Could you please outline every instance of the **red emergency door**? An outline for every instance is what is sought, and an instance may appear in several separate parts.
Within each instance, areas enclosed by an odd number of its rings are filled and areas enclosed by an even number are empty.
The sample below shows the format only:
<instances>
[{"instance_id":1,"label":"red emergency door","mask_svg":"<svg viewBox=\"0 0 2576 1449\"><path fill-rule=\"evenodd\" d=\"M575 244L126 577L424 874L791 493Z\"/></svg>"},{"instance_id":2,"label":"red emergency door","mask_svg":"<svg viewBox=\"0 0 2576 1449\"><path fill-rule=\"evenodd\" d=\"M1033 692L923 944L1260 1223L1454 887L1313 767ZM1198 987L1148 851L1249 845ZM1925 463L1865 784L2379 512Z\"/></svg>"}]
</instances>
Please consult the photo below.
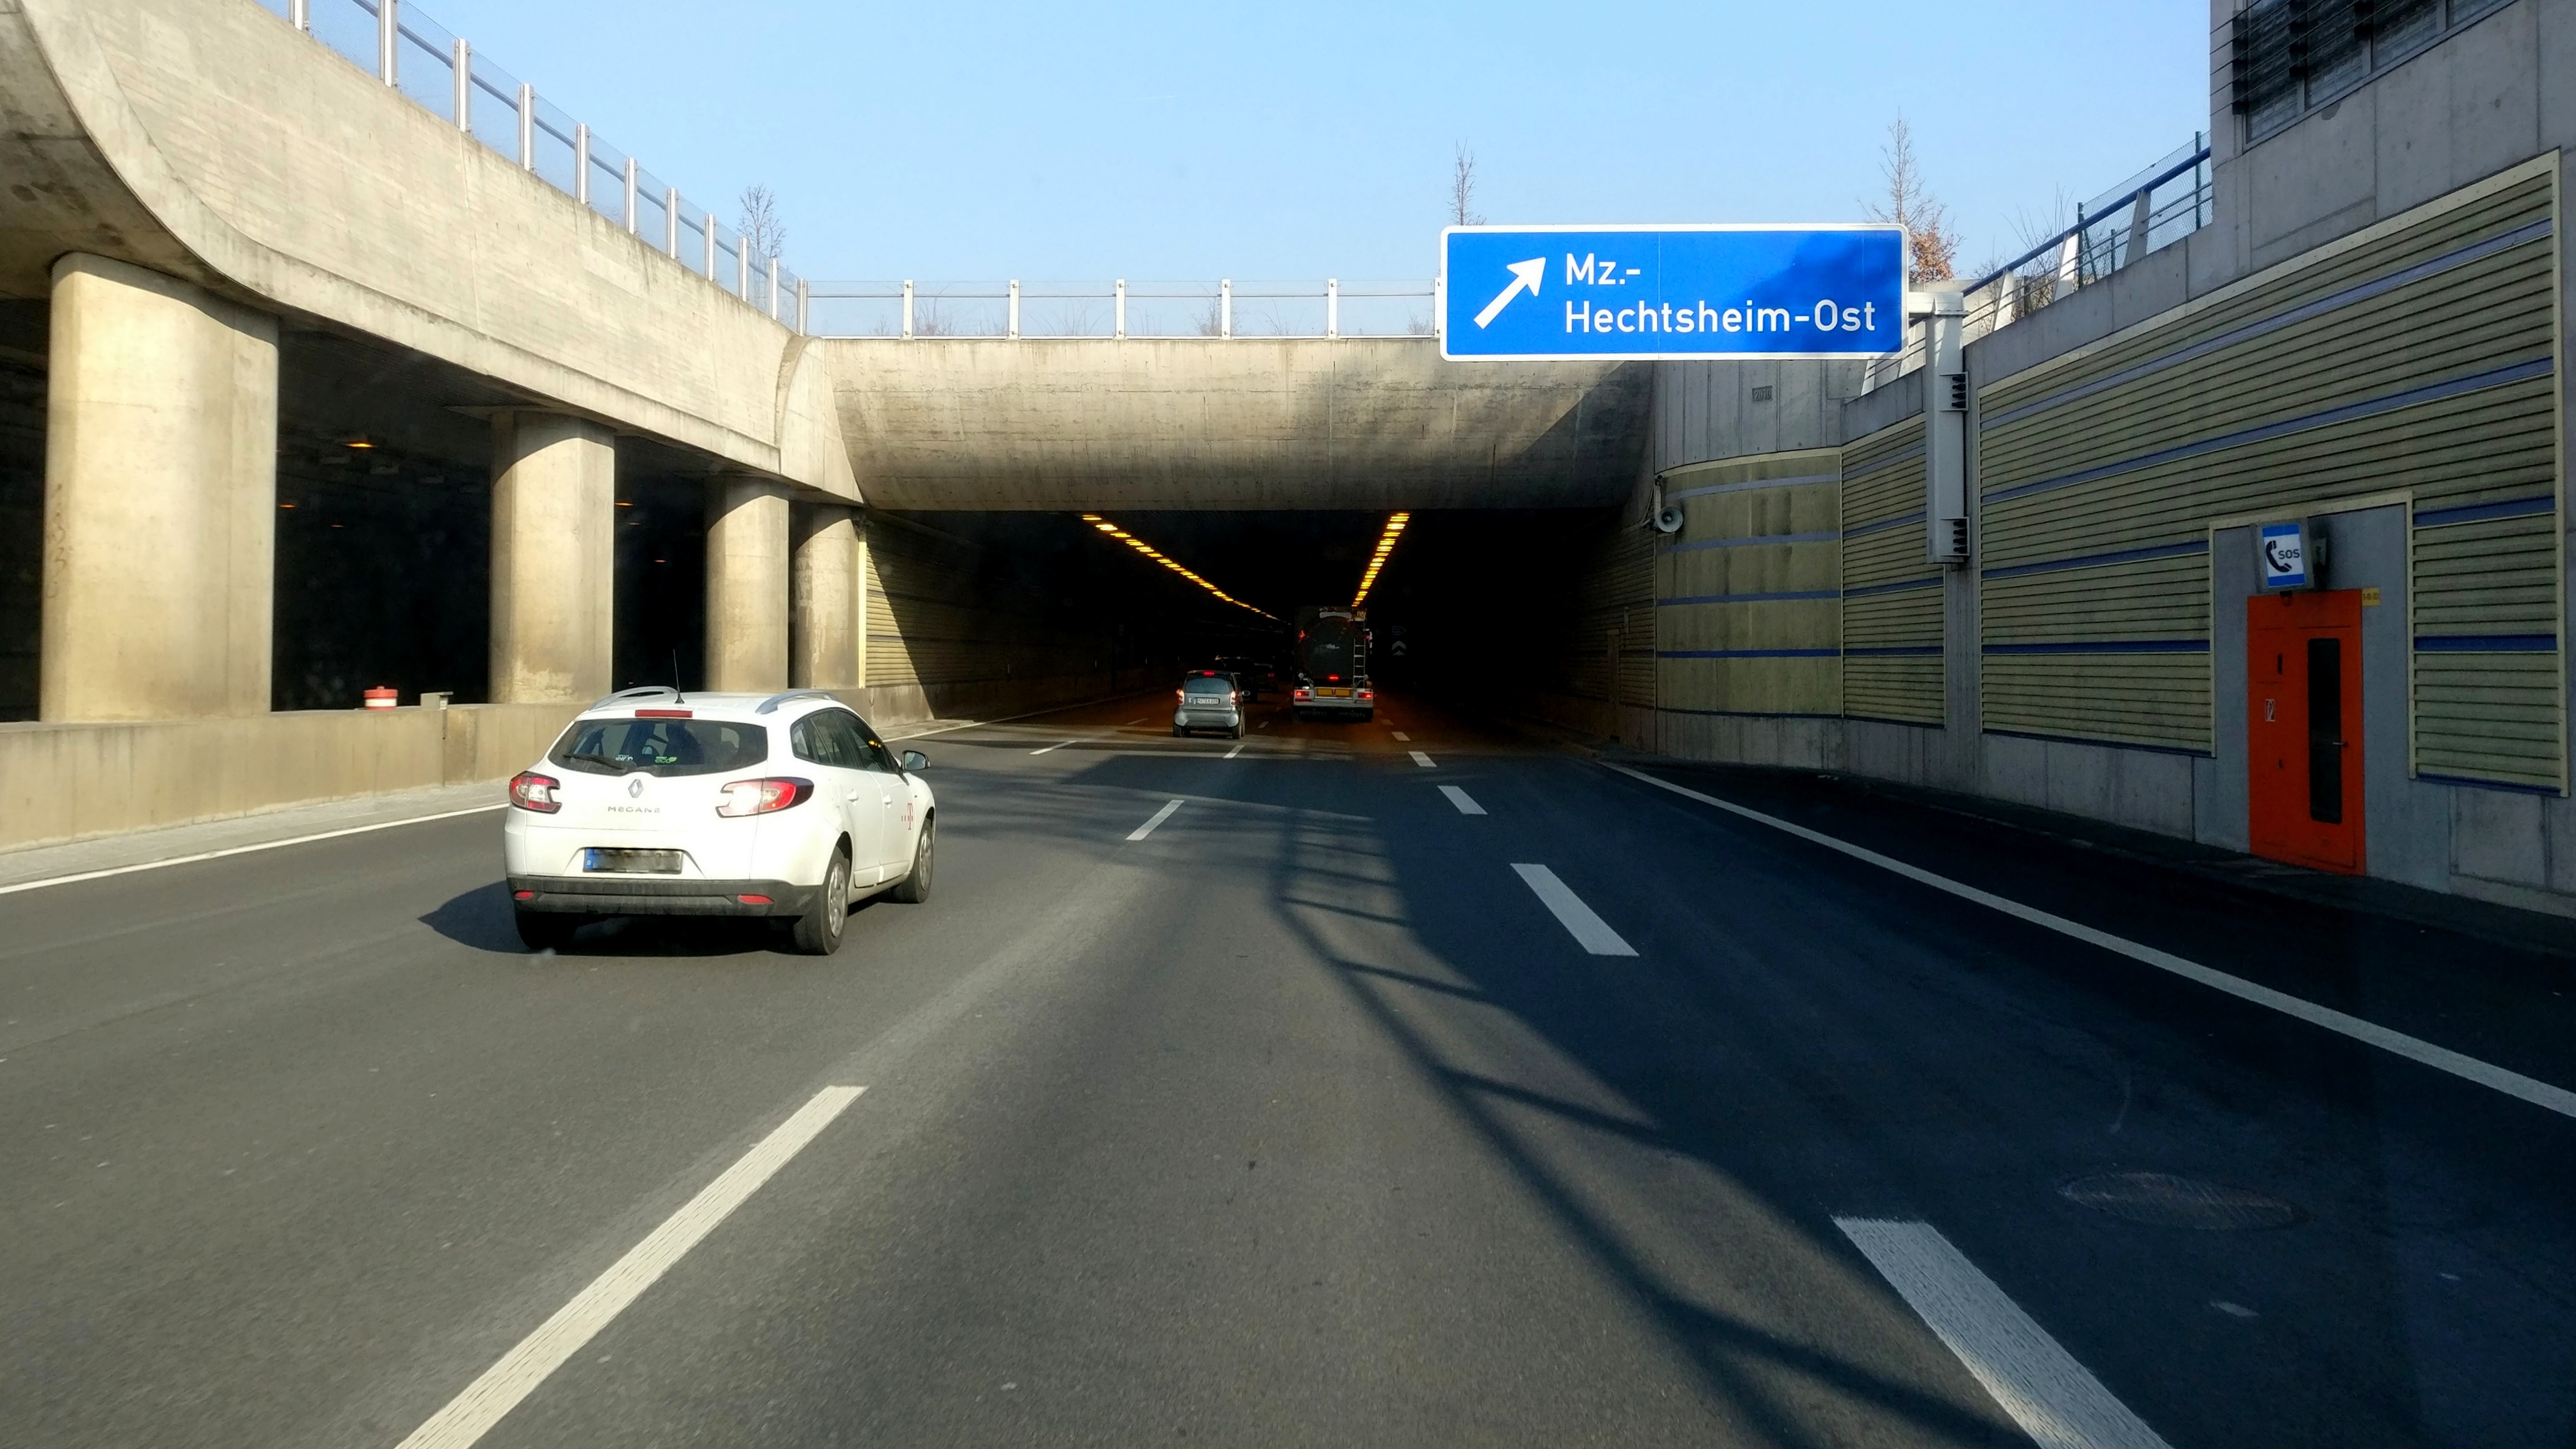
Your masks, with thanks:
<instances>
[{"instance_id":1,"label":"red emergency door","mask_svg":"<svg viewBox=\"0 0 2576 1449\"><path fill-rule=\"evenodd\" d=\"M2252 597L2247 613L2250 837L2253 854L2333 872L2360 874L2365 868L2359 590L2332 590Z\"/></svg>"}]
</instances>

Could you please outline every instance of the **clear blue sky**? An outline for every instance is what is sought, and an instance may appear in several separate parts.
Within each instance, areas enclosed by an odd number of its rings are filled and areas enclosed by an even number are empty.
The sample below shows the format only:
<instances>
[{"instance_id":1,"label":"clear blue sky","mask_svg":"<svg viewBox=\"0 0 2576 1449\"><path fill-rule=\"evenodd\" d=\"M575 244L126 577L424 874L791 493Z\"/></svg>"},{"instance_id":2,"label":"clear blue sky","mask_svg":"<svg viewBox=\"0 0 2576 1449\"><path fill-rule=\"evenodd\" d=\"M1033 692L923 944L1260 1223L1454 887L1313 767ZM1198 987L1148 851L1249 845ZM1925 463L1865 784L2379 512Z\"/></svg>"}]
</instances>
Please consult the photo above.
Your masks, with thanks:
<instances>
[{"instance_id":1,"label":"clear blue sky","mask_svg":"<svg viewBox=\"0 0 2576 1449\"><path fill-rule=\"evenodd\" d=\"M2209 125L2206 0L2149 0L2118 7L2017 0L1947 6L1862 0L1751 4L1283 4L1159 3L875 5L835 0L416 0L422 9L685 192L731 218L742 186L765 181L782 197L790 263L811 279L1410 278L1430 276L1454 144L1478 156L1477 208L1494 222L1812 221L1854 219L1874 191L1885 126L1900 110L1912 123L1930 184L1964 234L1963 268L2015 249L2016 224L2104 190Z\"/></svg>"}]
</instances>

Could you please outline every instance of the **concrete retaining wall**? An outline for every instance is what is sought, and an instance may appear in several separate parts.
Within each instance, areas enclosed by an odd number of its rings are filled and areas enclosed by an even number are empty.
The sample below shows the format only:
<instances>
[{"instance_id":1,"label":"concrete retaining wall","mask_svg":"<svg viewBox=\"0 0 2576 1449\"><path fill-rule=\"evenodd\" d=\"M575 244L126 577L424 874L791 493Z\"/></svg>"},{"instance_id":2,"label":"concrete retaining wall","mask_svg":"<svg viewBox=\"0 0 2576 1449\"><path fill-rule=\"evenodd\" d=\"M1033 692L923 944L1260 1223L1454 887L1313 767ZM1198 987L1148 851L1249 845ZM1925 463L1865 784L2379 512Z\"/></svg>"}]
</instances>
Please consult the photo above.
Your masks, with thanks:
<instances>
[{"instance_id":1,"label":"concrete retaining wall","mask_svg":"<svg viewBox=\"0 0 2576 1449\"><path fill-rule=\"evenodd\" d=\"M210 720L71 724L0 724L0 850L247 814L290 805L508 777L540 756L578 709L569 705L484 705L431 709L312 711Z\"/></svg>"}]
</instances>

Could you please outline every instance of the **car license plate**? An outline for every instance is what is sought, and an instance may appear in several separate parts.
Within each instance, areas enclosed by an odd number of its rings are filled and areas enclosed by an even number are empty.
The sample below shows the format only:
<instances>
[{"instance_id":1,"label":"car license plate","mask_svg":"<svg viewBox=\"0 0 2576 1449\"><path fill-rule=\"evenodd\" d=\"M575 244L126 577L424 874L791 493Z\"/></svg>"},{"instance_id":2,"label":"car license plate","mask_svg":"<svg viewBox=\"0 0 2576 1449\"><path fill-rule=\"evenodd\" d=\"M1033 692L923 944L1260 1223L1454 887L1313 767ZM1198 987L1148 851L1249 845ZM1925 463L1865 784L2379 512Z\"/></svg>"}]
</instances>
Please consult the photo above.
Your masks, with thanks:
<instances>
[{"instance_id":1,"label":"car license plate","mask_svg":"<svg viewBox=\"0 0 2576 1449\"><path fill-rule=\"evenodd\" d=\"M1352 691L1345 688L1328 688L1317 691L1321 696L1346 698L1350 696Z\"/></svg>"},{"instance_id":2,"label":"car license plate","mask_svg":"<svg viewBox=\"0 0 2576 1449\"><path fill-rule=\"evenodd\" d=\"M661 874L679 874L681 869L681 852L676 850L658 850L603 848L590 848L586 852L584 869L590 872Z\"/></svg>"}]
</instances>

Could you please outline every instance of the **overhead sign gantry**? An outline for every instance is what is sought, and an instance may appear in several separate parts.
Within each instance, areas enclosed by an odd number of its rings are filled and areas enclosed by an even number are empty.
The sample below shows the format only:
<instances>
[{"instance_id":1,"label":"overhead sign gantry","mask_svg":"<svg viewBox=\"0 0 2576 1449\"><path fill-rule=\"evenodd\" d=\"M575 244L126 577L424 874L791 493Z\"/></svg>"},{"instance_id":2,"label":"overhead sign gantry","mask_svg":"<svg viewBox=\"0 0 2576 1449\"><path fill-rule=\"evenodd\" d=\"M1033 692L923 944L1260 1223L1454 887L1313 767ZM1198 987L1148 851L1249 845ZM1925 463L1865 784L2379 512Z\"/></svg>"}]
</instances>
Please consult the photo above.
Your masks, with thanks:
<instances>
[{"instance_id":1,"label":"overhead sign gantry","mask_svg":"<svg viewBox=\"0 0 2576 1449\"><path fill-rule=\"evenodd\" d=\"M1904 336L1905 232L1894 225L1701 225L1670 227L1626 226L1450 227L1442 231L1443 357L1453 360L1697 359L1816 359L1879 356L1901 351Z\"/></svg>"}]
</instances>

